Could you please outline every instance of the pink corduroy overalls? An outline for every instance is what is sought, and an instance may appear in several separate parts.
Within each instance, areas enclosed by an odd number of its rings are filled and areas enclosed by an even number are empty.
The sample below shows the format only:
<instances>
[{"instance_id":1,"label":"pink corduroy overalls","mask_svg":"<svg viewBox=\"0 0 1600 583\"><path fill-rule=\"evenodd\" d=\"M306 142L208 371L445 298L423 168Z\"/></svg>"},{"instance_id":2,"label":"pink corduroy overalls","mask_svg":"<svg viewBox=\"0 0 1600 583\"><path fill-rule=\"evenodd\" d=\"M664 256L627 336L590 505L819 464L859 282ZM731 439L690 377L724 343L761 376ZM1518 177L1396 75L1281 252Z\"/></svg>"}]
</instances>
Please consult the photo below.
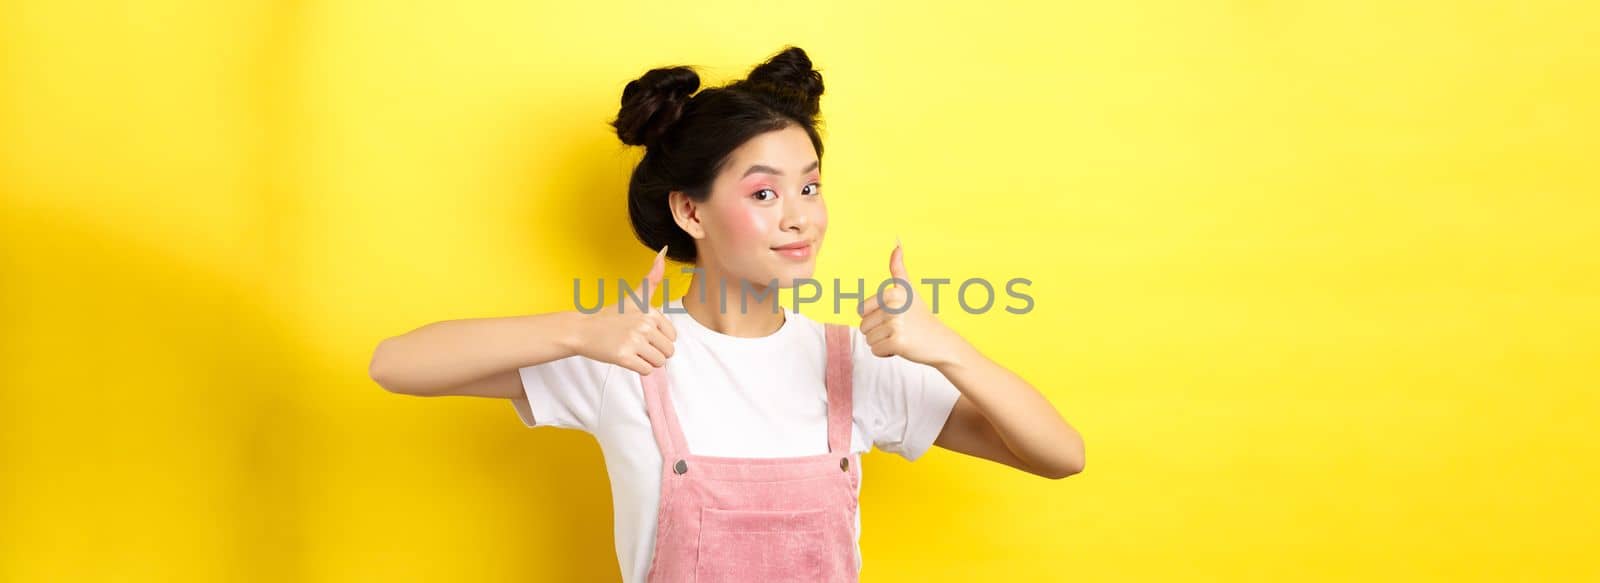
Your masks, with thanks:
<instances>
[{"instance_id":1,"label":"pink corduroy overalls","mask_svg":"<svg viewBox=\"0 0 1600 583\"><path fill-rule=\"evenodd\" d=\"M851 453L852 405L850 327L825 323L826 352L827 436L829 454L782 458L745 458L702 456L689 452L671 399L664 366L642 377L648 415L663 463L654 552L648 582L856 582L859 568L854 531L858 508L859 454Z\"/></svg>"}]
</instances>

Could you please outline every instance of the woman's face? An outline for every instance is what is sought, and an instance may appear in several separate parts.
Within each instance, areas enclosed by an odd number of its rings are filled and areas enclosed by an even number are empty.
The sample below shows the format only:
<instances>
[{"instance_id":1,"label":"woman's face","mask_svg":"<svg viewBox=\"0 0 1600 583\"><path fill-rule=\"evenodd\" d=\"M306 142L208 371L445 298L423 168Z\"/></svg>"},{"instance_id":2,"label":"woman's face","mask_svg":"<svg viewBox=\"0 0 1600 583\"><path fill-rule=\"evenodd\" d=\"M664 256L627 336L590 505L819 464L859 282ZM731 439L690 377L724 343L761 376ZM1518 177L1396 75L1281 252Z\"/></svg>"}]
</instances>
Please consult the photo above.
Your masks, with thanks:
<instances>
[{"instance_id":1,"label":"woman's face","mask_svg":"<svg viewBox=\"0 0 1600 583\"><path fill-rule=\"evenodd\" d=\"M673 194L673 212L680 226L696 239L699 267L727 279L729 298L737 297L739 280L748 280L759 291L775 280L779 288L793 287L795 279L811 277L827 225L827 210L820 188L820 161L805 129L793 124L785 128L757 135L733 151L712 185L711 195L703 203L696 203L681 194Z\"/></svg>"}]
</instances>

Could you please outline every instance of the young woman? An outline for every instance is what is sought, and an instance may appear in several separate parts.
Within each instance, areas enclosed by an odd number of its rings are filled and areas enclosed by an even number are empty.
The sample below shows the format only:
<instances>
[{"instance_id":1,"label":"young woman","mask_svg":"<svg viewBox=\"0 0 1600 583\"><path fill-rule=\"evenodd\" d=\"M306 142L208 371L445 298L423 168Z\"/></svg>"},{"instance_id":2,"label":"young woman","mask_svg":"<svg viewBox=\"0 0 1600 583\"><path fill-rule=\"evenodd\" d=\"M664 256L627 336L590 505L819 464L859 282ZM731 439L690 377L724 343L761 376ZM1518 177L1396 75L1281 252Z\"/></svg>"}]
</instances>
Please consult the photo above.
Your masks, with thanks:
<instances>
[{"instance_id":1,"label":"young woman","mask_svg":"<svg viewBox=\"0 0 1600 583\"><path fill-rule=\"evenodd\" d=\"M811 276L830 218L820 184L822 143L815 125L823 82L804 51L790 46L737 82L697 92L700 78L688 67L655 68L626 86L614 126L623 143L646 147L629 183L629 214L638 239L659 252L643 284L645 303L663 279L666 257L697 269L684 296L664 299L661 309L624 297L603 309L439 322L381 342L370 365L373 378L391 392L421 396L464 395L509 398L525 425L578 429L593 434L603 451L614 497L616 549L625 581L856 581L860 567L860 456L874 446L915 461L933 444L1049 478L1064 478L1084 468L1084 442L1044 397L1022 378L990 360L934 316L920 296L896 285L876 295L877 281L864 286L859 328L820 323L777 303L777 291ZM899 244L890 254L888 275L909 281Z\"/></svg>"}]
</instances>

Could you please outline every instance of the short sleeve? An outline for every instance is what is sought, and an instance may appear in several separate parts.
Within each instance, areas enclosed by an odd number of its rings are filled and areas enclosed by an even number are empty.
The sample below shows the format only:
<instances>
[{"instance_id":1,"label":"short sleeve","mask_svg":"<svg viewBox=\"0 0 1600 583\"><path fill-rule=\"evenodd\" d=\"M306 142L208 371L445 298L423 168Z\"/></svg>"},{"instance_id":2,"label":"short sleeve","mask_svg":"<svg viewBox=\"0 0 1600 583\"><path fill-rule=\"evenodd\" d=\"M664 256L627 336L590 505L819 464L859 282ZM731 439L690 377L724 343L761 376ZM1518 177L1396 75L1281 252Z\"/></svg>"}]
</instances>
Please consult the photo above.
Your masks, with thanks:
<instances>
[{"instance_id":1,"label":"short sleeve","mask_svg":"<svg viewBox=\"0 0 1600 583\"><path fill-rule=\"evenodd\" d=\"M605 390L613 365L581 356L572 356L518 369L525 395L511 400L521 420L527 427L544 427L549 426L581 430L593 433L604 404Z\"/></svg>"},{"instance_id":2,"label":"short sleeve","mask_svg":"<svg viewBox=\"0 0 1600 583\"><path fill-rule=\"evenodd\" d=\"M913 462L928 450L941 432L960 394L958 389L941 373L933 367L911 361L899 356L881 357L874 355L859 328L852 328L853 382L856 388L855 402L861 411L874 445L882 450L900 455Z\"/></svg>"}]
</instances>

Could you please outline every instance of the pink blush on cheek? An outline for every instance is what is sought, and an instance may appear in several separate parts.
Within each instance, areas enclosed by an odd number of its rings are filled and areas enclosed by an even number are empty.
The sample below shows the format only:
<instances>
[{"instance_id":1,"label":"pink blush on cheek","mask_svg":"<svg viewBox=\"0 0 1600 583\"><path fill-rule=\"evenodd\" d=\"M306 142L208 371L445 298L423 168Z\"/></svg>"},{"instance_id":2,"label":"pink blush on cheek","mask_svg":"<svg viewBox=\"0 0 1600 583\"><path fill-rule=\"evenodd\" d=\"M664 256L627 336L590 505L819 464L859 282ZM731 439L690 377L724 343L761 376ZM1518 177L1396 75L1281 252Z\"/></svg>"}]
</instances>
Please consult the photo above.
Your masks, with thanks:
<instances>
[{"instance_id":1,"label":"pink blush on cheek","mask_svg":"<svg viewBox=\"0 0 1600 583\"><path fill-rule=\"evenodd\" d=\"M768 241L772 232L776 230L777 226L770 212L753 207L736 205L732 208L722 208L718 214L721 223L727 227L727 233L730 237L730 242L740 248L751 247L767 248L770 244Z\"/></svg>"}]
</instances>

